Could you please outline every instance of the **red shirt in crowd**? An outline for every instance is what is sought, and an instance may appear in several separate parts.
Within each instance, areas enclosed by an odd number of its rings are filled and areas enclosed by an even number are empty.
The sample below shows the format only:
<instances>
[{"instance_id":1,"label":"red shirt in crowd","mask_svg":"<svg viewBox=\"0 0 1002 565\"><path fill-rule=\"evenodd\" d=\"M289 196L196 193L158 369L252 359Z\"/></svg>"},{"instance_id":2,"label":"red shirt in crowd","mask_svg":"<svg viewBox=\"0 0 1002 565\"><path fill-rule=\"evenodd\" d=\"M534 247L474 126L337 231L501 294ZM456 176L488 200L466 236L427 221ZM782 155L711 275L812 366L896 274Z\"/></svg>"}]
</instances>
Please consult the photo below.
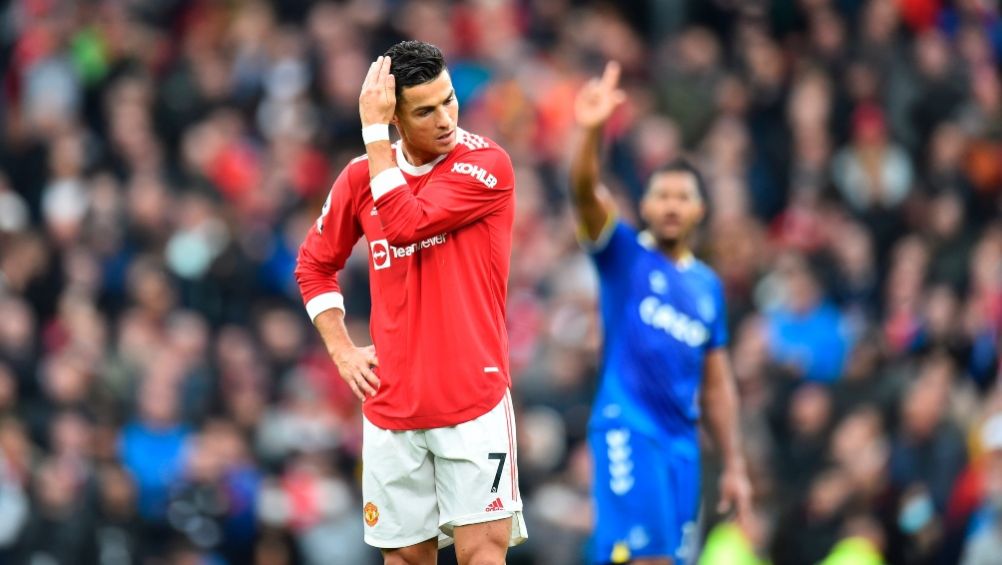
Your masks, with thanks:
<instances>
[{"instance_id":1,"label":"red shirt in crowd","mask_svg":"<svg viewBox=\"0 0 1002 565\"><path fill-rule=\"evenodd\" d=\"M320 216L300 248L295 274L311 318L332 307L344 308L336 276L358 240L364 236L368 243L371 298L370 333L378 356L380 385L377 394L363 404L363 413L373 424L385 429L422 429L455 425L483 415L499 402L510 385L505 309L514 213L514 175L509 155L491 140L457 129L458 143L451 152L417 168L407 162L398 143L395 148L397 164L407 182L373 200L367 159L364 155L351 161L334 183Z\"/></svg>"}]
</instances>

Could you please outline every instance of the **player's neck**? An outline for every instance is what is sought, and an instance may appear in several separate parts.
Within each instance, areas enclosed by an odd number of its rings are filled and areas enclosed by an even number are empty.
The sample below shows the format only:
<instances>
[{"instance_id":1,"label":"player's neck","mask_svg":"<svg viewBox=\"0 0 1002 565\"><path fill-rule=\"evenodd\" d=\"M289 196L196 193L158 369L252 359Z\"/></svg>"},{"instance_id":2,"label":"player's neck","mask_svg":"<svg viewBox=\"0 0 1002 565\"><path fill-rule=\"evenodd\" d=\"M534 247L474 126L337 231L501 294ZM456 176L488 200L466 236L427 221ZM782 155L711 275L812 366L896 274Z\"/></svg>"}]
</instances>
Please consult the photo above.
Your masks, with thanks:
<instances>
[{"instance_id":1,"label":"player's neck","mask_svg":"<svg viewBox=\"0 0 1002 565\"><path fill-rule=\"evenodd\" d=\"M405 142L401 141L402 154L404 159L412 166L419 167L432 161L439 157L439 155L426 153L414 150Z\"/></svg>"},{"instance_id":2,"label":"player's neck","mask_svg":"<svg viewBox=\"0 0 1002 565\"><path fill-rule=\"evenodd\" d=\"M675 241L664 241L658 242L658 247L660 252L676 264L684 263L690 261L693 255L688 245L683 239Z\"/></svg>"}]
</instances>

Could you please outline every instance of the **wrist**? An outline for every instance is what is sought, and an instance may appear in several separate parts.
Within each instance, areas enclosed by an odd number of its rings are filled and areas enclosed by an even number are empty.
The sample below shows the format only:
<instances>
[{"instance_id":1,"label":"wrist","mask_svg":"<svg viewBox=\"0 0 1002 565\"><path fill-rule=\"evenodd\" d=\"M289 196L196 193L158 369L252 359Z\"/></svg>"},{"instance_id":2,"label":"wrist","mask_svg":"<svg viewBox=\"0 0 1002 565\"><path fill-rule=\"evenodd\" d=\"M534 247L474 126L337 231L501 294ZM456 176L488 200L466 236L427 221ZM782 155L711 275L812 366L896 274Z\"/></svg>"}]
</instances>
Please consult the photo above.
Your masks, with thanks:
<instances>
[{"instance_id":1,"label":"wrist","mask_svg":"<svg viewBox=\"0 0 1002 565\"><path fill-rule=\"evenodd\" d=\"M345 336L340 336L330 340L327 344L328 355L333 359L337 359L354 349L354 345L349 337Z\"/></svg>"},{"instance_id":2,"label":"wrist","mask_svg":"<svg viewBox=\"0 0 1002 565\"><path fill-rule=\"evenodd\" d=\"M389 141L389 124L383 123L375 123L373 124L367 125L362 128L362 137L365 145L381 141Z\"/></svg>"},{"instance_id":3,"label":"wrist","mask_svg":"<svg viewBox=\"0 0 1002 565\"><path fill-rule=\"evenodd\" d=\"M726 459L724 463L724 473L738 473L745 474L747 471L747 466L744 457L739 455L735 455Z\"/></svg>"}]
</instances>

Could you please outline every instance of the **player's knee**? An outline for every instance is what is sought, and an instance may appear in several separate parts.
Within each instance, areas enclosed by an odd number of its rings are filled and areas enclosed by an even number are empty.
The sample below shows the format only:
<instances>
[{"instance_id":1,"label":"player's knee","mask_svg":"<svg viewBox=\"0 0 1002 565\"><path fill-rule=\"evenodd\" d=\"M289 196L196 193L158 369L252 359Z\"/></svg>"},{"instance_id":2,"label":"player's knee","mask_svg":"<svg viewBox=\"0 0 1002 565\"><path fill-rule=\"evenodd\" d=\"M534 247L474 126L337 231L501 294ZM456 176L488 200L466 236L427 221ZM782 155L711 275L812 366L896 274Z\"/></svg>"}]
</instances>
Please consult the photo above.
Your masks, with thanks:
<instances>
[{"instance_id":1,"label":"player's knee","mask_svg":"<svg viewBox=\"0 0 1002 565\"><path fill-rule=\"evenodd\" d=\"M422 555L408 554L403 554L397 552L389 554L384 554L384 565L426 565L436 562Z\"/></svg>"},{"instance_id":2,"label":"player's knee","mask_svg":"<svg viewBox=\"0 0 1002 565\"><path fill-rule=\"evenodd\" d=\"M437 559L437 547L430 547L426 544L419 545L393 550L384 550L383 555L384 565L433 565Z\"/></svg>"},{"instance_id":3,"label":"player's knee","mask_svg":"<svg viewBox=\"0 0 1002 565\"><path fill-rule=\"evenodd\" d=\"M503 539L495 535L486 535L476 543L464 543L461 547L457 546L457 560L460 565L504 565L508 547L507 538ZM495 532L488 532L492 534Z\"/></svg>"},{"instance_id":4,"label":"player's knee","mask_svg":"<svg viewBox=\"0 0 1002 565\"><path fill-rule=\"evenodd\" d=\"M458 559L460 565L504 565L506 550L493 547L476 550L471 554L469 554L463 559Z\"/></svg>"}]
</instances>

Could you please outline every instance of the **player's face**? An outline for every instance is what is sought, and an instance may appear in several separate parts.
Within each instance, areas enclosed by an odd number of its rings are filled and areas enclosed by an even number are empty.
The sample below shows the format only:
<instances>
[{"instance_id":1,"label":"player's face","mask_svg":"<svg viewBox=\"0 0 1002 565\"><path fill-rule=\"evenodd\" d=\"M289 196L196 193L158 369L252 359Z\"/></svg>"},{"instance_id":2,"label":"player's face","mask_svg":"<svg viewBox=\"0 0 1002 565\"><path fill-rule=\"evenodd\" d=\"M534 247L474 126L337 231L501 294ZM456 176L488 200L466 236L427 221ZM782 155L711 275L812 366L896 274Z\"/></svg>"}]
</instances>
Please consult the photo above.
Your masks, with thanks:
<instances>
[{"instance_id":1,"label":"player's face","mask_svg":"<svg viewBox=\"0 0 1002 565\"><path fill-rule=\"evenodd\" d=\"M665 172L654 175L641 204L641 215L657 240L667 242L675 242L685 238L703 218L705 208L693 175L685 172Z\"/></svg>"},{"instance_id":2,"label":"player's face","mask_svg":"<svg viewBox=\"0 0 1002 565\"><path fill-rule=\"evenodd\" d=\"M420 156L437 156L450 152L457 144L457 135L458 105L450 76L447 71L443 71L436 79L423 84L404 88L398 101L394 120L409 151Z\"/></svg>"}]
</instances>

